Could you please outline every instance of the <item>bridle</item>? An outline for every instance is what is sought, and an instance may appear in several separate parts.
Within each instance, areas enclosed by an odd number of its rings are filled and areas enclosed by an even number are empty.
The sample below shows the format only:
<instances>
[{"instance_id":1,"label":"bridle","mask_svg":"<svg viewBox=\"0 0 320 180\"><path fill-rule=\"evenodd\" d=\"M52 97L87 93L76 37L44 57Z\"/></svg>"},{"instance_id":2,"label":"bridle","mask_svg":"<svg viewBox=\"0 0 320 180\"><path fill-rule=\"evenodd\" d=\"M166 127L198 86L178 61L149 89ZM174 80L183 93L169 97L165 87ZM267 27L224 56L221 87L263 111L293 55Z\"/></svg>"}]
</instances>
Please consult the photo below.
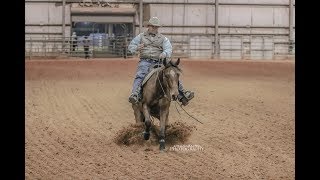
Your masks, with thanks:
<instances>
[{"instance_id":1,"label":"bridle","mask_svg":"<svg viewBox=\"0 0 320 180\"><path fill-rule=\"evenodd\" d=\"M159 71L157 71L157 79L160 85L160 86L165 98L169 100L170 103L172 101L170 95L170 88L169 91L169 97L166 93L163 87L159 77ZM164 67L164 69L162 69L162 79L164 83L169 83L163 79L167 77L164 74L164 70L169 67ZM161 62L166 60L164 59L160 59L157 64L157 65L161 66L163 62ZM168 63L170 63L171 66L176 67L178 67L171 63L171 59Z\"/></svg>"},{"instance_id":2,"label":"bridle","mask_svg":"<svg viewBox=\"0 0 320 180\"><path fill-rule=\"evenodd\" d=\"M171 96L170 95L168 96L165 91L160 80L159 75L159 71L157 71L157 79L159 83L163 93L164 93L164 97L169 100L169 102L173 101L171 100ZM167 83L169 82L165 81L165 77L166 79L164 72L167 67L164 67L164 69L162 69L162 77L163 83ZM170 88L169 90L169 95L170 93ZM171 62L170 60L170 64L172 65Z\"/></svg>"}]
</instances>

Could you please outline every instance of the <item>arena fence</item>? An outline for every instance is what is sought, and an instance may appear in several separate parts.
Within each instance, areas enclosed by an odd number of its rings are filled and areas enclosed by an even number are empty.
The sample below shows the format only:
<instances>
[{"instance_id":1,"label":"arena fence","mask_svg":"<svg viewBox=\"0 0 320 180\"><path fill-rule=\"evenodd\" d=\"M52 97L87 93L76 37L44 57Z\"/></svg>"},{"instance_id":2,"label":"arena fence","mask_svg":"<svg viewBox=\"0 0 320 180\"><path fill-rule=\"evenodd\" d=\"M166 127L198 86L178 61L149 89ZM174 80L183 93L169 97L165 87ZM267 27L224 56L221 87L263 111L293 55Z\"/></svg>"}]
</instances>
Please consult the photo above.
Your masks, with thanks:
<instances>
[{"instance_id":1,"label":"arena fence","mask_svg":"<svg viewBox=\"0 0 320 180\"><path fill-rule=\"evenodd\" d=\"M25 57L31 59L35 57L56 57L60 56L77 57L84 57L86 52L84 46L84 37L78 37L77 40L74 40L70 37L66 37L65 39L61 38L49 38L45 37L41 38L36 38L26 37L25 42ZM105 38L89 36L88 38L89 42L89 49L87 52L91 58L108 57L133 57L127 49L127 44L129 44L133 37L125 37Z\"/></svg>"},{"instance_id":2,"label":"arena fence","mask_svg":"<svg viewBox=\"0 0 320 180\"><path fill-rule=\"evenodd\" d=\"M295 55L295 44L289 42L288 37L269 36L247 35L220 35L217 49L219 53L215 54L215 40L214 36L198 35L196 36L189 36L174 40L171 41L173 46L173 56L179 57L196 58L205 58L232 59L293 59Z\"/></svg>"},{"instance_id":3,"label":"arena fence","mask_svg":"<svg viewBox=\"0 0 320 180\"><path fill-rule=\"evenodd\" d=\"M178 38L170 38L173 48L173 57L201 58L237 59L293 59L295 55L295 46L294 42L290 42L287 37L268 35L220 35L218 43L218 53L215 53L215 40L214 36L198 35L190 35ZM71 37L61 38L53 38L43 37L39 38L31 37L25 37L25 56L30 59L37 57L56 57L60 56L75 57L85 57L85 52L83 44L84 37L79 37L74 42ZM134 56L126 49L133 37L123 37L89 36L89 40L90 44L88 52L91 58L108 57L120 57L129 58Z\"/></svg>"}]
</instances>

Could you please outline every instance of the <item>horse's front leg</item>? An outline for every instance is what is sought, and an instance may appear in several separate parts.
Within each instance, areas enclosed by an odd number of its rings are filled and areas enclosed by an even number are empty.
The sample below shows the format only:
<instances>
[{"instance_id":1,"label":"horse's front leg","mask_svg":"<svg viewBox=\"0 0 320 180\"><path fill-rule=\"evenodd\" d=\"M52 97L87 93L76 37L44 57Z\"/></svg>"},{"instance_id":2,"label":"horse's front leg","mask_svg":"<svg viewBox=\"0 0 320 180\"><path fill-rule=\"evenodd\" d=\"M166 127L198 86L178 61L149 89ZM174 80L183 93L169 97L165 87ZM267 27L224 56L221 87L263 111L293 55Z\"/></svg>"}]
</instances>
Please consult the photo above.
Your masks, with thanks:
<instances>
[{"instance_id":1,"label":"horse's front leg","mask_svg":"<svg viewBox=\"0 0 320 180\"><path fill-rule=\"evenodd\" d=\"M151 126L150 113L149 108L145 102L143 105L143 113L145 120L145 128L144 135L144 139L147 140L150 138L150 130Z\"/></svg>"},{"instance_id":2,"label":"horse's front leg","mask_svg":"<svg viewBox=\"0 0 320 180\"><path fill-rule=\"evenodd\" d=\"M159 102L161 103L160 108L160 129L159 140L160 148L159 146L160 151L163 151L165 148L165 138L166 128L168 121L169 112L170 102L163 101L165 102Z\"/></svg>"}]
</instances>

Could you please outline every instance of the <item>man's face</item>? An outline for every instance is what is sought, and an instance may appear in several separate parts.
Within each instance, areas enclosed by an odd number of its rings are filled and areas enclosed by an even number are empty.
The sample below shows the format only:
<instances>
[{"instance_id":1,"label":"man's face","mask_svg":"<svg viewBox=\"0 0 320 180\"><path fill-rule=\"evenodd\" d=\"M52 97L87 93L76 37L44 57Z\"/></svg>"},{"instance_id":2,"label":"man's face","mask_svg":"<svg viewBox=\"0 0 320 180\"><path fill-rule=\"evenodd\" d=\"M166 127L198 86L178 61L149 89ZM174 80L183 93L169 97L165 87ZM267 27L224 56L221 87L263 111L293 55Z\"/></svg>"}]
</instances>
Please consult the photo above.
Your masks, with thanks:
<instances>
[{"instance_id":1,"label":"man's face","mask_svg":"<svg viewBox=\"0 0 320 180\"><path fill-rule=\"evenodd\" d=\"M157 34L158 32L158 28L160 27L156 26L148 25L148 30L150 33Z\"/></svg>"}]
</instances>

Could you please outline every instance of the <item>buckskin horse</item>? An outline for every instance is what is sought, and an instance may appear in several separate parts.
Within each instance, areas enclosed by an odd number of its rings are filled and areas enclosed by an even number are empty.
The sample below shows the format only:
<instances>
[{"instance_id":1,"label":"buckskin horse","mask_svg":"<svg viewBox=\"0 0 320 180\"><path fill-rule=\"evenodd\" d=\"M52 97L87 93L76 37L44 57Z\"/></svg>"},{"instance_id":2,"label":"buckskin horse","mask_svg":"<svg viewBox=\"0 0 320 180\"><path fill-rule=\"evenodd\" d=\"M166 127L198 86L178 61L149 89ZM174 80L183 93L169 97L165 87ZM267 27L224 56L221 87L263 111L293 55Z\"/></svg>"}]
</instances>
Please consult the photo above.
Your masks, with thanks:
<instances>
[{"instance_id":1,"label":"buckskin horse","mask_svg":"<svg viewBox=\"0 0 320 180\"><path fill-rule=\"evenodd\" d=\"M160 120L160 132L159 137L160 151L163 151L165 148L165 137L166 127L168 124L169 108L172 100L176 100L179 94L178 89L178 85L179 77L182 71L178 66L180 62L180 58L178 58L176 62L169 61L168 63L165 58L162 62L161 66L154 69L147 75L142 84L142 94L140 102L132 105L134 112L136 123L140 123L145 124L145 130L143 133L145 141L150 138L151 116L156 118Z\"/></svg>"}]
</instances>

